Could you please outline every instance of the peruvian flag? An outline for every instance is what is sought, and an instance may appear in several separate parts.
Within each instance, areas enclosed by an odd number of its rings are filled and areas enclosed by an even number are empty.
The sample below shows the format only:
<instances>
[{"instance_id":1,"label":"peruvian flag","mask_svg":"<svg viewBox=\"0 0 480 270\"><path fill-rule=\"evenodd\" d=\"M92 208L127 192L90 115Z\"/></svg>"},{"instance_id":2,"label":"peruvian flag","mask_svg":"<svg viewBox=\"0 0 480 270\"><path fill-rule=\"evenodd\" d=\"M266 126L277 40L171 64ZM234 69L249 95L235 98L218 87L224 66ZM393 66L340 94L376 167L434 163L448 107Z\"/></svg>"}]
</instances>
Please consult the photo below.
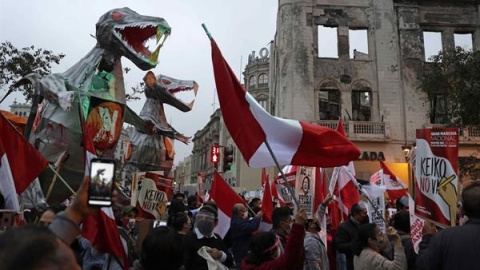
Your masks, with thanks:
<instances>
[{"instance_id":1,"label":"peruvian flag","mask_svg":"<svg viewBox=\"0 0 480 270\"><path fill-rule=\"evenodd\" d=\"M280 165L297 165L317 167L332 167L346 165L349 161L359 158L360 150L350 141L332 129L300 121L280 118L272 116L265 111L248 92L244 89L223 57L215 41L211 38L213 68L222 115L226 126L229 132L247 163L251 167L271 167L276 165L266 146L267 140L277 158Z\"/></svg>"},{"instance_id":2,"label":"peruvian flag","mask_svg":"<svg viewBox=\"0 0 480 270\"><path fill-rule=\"evenodd\" d=\"M0 190L5 200L5 208L20 212L19 202L17 195L23 192L48 165L47 161L12 125L1 113L0 116Z\"/></svg>"},{"instance_id":3,"label":"peruvian flag","mask_svg":"<svg viewBox=\"0 0 480 270\"><path fill-rule=\"evenodd\" d=\"M115 221L113 211L111 207L102 207L100 210L91 215L86 216L83 223L82 235L87 238L93 247L100 252L108 253L123 259L123 268L127 270L129 266L127 257L125 253ZM85 150L85 175L88 175L90 170L91 160L97 156L95 148L89 132L89 129L85 127L83 121L82 122L83 130L83 142ZM79 118L83 118L81 114Z\"/></svg>"},{"instance_id":4,"label":"peruvian flag","mask_svg":"<svg viewBox=\"0 0 480 270\"><path fill-rule=\"evenodd\" d=\"M232 217L232 210L234 205L238 203L244 204L244 200L236 193L217 171L215 171L210 193L210 198L217 204L218 210L218 223L214 230L214 232L224 238L228 231L230 226L230 221Z\"/></svg>"},{"instance_id":5,"label":"peruvian flag","mask_svg":"<svg viewBox=\"0 0 480 270\"><path fill-rule=\"evenodd\" d=\"M359 201L359 193L357 188L358 184L357 180L355 178L355 169L352 161L350 161L348 165L334 168L330 184L329 191L333 196L333 203L329 205L329 211L331 218L332 227L336 229L342 220L346 219L352 206ZM339 119L337 131L340 135L346 138L346 134L344 129L342 120Z\"/></svg>"},{"instance_id":6,"label":"peruvian flag","mask_svg":"<svg viewBox=\"0 0 480 270\"><path fill-rule=\"evenodd\" d=\"M268 175L266 173L266 168L262 168L262 173L261 186L264 187L268 180Z\"/></svg>"},{"instance_id":7,"label":"peruvian flag","mask_svg":"<svg viewBox=\"0 0 480 270\"><path fill-rule=\"evenodd\" d=\"M261 221L259 229L261 231L269 231L272 227L272 222L271 218L273 211L273 205L272 196L269 179L267 175L266 181L264 187L261 210L264 214Z\"/></svg>"},{"instance_id":8,"label":"peruvian flag","mask_svg":"<svg viewBox=\"0 0 480 270\"><path fill-rule=\"evenodd\" d=\"M390 171L390 170L383 161L380 161L381 169L372 175L370 182L374 184L381 185L385 185L387 190L388 195L390 200L393 201L400 198L408 193L408 188L403 182L403 181Z\"/></svg>"}]
</instances>

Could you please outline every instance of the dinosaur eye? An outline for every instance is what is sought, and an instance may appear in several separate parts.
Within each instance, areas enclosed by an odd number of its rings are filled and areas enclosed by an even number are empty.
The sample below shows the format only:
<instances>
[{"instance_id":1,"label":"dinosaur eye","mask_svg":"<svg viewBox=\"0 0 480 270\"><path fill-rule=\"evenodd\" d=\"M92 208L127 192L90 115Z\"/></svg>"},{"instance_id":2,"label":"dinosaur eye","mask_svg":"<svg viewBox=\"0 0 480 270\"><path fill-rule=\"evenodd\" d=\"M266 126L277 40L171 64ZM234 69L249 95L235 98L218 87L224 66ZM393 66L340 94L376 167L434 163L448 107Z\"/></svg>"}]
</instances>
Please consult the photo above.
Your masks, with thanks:
<instances>
[{"instance_id":1,"label":"dinosaur eye","mask_svg":"<svg viewBox=\"0 0 480 270\"><path fill-rule=\"evenodd\" d=\"M162 79L162 83L165 85L170 85L171 83L172 82L166 79Z\"/></svg>"},{"instance_id":2,"label":"dinosaur eye","mask_svg":"<svg viewBox=\"0 0 480 270\"><path fill-rule=\"evenodd\" d=\"M122 20L124 18L124 14L123 14L119 12L115 11L112 15L113 20L118 21Z\"/></svg>"}]
</instances>

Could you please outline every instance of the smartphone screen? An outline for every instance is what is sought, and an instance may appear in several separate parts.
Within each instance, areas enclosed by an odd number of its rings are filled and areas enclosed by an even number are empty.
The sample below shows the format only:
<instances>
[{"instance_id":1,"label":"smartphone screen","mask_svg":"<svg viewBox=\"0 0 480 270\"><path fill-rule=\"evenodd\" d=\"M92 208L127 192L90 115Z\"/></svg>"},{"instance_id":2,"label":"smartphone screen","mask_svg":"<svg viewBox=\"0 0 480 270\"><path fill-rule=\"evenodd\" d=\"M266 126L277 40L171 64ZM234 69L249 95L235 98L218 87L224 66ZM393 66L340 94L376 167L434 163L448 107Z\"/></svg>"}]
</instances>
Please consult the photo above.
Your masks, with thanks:
<instances>
[{"instance_id":1,"label":"smartphone screen","mask_svg":"<svg viewBox=\"0 0 480 270\"><path fill-rule=\"evenodd\" d=\"M88 202L89 206L111 206L112 202L113 182L114 182L115 166L114 160L106 159L92 159L91 163L90 172L90 180Z\"/></svg>"}]
</instances>

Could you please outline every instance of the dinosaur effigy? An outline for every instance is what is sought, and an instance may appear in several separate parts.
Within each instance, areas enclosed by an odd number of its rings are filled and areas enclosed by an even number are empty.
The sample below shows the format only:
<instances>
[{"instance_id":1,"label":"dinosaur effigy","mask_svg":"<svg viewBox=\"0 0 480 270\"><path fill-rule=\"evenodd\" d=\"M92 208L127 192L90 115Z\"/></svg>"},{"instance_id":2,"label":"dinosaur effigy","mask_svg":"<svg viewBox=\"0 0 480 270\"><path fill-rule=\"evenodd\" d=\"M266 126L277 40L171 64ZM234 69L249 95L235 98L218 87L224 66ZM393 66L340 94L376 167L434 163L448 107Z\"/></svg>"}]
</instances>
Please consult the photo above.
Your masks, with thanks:
<instances>
[{"instance_id":1,"label":"dinosaur effigy","mask_svg":"<svg viewBox=\"0 0 480 270\"><path fill-rule=\"evenodd\" d=\"M190 139L177 132L168 124L164 109L164 104L167 104L178 109L183 112L190 111L193 106L194 100L187 104L174 96L178 93L184 91L194 91L195 97L199 88L195 81L178 80L164 75L155 76L153 72L149 71L144 78L145 86L144 92L147 99L140 113L140 117L145 121L152 124L156 129L152 132L146 132L139 129L134 129L130 137L130 142L132 146L132 155L130 161L130 165L140 171L164 171L167 176L173 165L174 152L172 139L176 139L187 144Z\"/></svg>"},{"instance_id":2,"label":"dinosaur effigy","mask_svg":"<svg viewBox=\"0 0 480 270\"><path fill-rule=\"evenodd\" d=\"M125 93L121 60L122 56L127 58L142 70L149 70L156 66L160 49L171 30L166 21L161 18L141 15L127 8L121 8L109 11L100 18L96 25L96 35L97 43L93 49L75 65L63 73L49 75L43 78L35 74L29 75L22 79L23 83L30 82L34 85L38 107L35 102L31 112L37 116L30 126L29 139L50 162L54 162L66 153L69 157L64 161L61 173L75 189L78 185L85 171L83 159L84 153L82 142L81 118L86 118L86 125L92 136L97 151L101 156L112 157L114 148L117 142L124 121L133 124L140 129L145 130L145 122L130 110L125 104ZM144 44L150 39L156 39L158 45L152 53ZM175 133L171 129L162 131Z\"/></svg>"}]
</instances>

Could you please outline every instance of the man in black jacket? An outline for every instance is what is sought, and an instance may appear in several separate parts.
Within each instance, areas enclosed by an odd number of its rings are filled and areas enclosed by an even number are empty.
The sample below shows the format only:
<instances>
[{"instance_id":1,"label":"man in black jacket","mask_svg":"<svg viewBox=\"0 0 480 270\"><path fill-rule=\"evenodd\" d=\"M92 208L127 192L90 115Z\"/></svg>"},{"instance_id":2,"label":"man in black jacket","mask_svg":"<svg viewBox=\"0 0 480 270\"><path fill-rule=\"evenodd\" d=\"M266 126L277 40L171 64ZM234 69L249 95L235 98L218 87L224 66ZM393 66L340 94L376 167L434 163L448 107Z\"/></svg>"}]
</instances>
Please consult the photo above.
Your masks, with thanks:
<instances>
[{"instance_id":1,"label":"man in black jacket","mask_svg":"<svg viewBox=\"0 0 480 270\"><path fill-rule=\"evenodd\" d=\"M417 260L417 270L426 270L455 269L459 270L466 269L477 269L480 265L480 251L479 247L480 239L480 181L477 180L465 188L462 193L463 213L469 218L464 225L450 228L437 233L435 226L431 223L425 223L423 236Z\"/></svg>"},{"instance_id":2,"label":"man in black jacket","mask_svg":"<svg viewBox=\"0 0 480 270\"><path fill-rule=\"evenodd\" d=\"M201 247L206 246L210 248L207 252L211 255L213 259L218 260L226 266L230 268L233 264L233 256L228 252L222 239L218 234L214 234L213 231L218 222L218 207L212 202L208 203L205 203L196 216L194 230L189 232L184 239L184 264L186 270L208 270L208 266L205 259L198 255L198 251Z\"/></svg>"},{"instance_id":3,"label":"man in black jacket","mask_svg":"<svg viewBox=\"0 0 480 270\"><path fill-rule=\"evenodd\" d=\"M346 258L346 264L347 270L353 270L353 249L352 245L354 240L357 238L359 225L364 224L369 222L366 203L362 202L353 205L351 209L351 213L348 219L341 223L333 239L333 245L337 252L345 254Z\"/></svg>"}]
</instances>

